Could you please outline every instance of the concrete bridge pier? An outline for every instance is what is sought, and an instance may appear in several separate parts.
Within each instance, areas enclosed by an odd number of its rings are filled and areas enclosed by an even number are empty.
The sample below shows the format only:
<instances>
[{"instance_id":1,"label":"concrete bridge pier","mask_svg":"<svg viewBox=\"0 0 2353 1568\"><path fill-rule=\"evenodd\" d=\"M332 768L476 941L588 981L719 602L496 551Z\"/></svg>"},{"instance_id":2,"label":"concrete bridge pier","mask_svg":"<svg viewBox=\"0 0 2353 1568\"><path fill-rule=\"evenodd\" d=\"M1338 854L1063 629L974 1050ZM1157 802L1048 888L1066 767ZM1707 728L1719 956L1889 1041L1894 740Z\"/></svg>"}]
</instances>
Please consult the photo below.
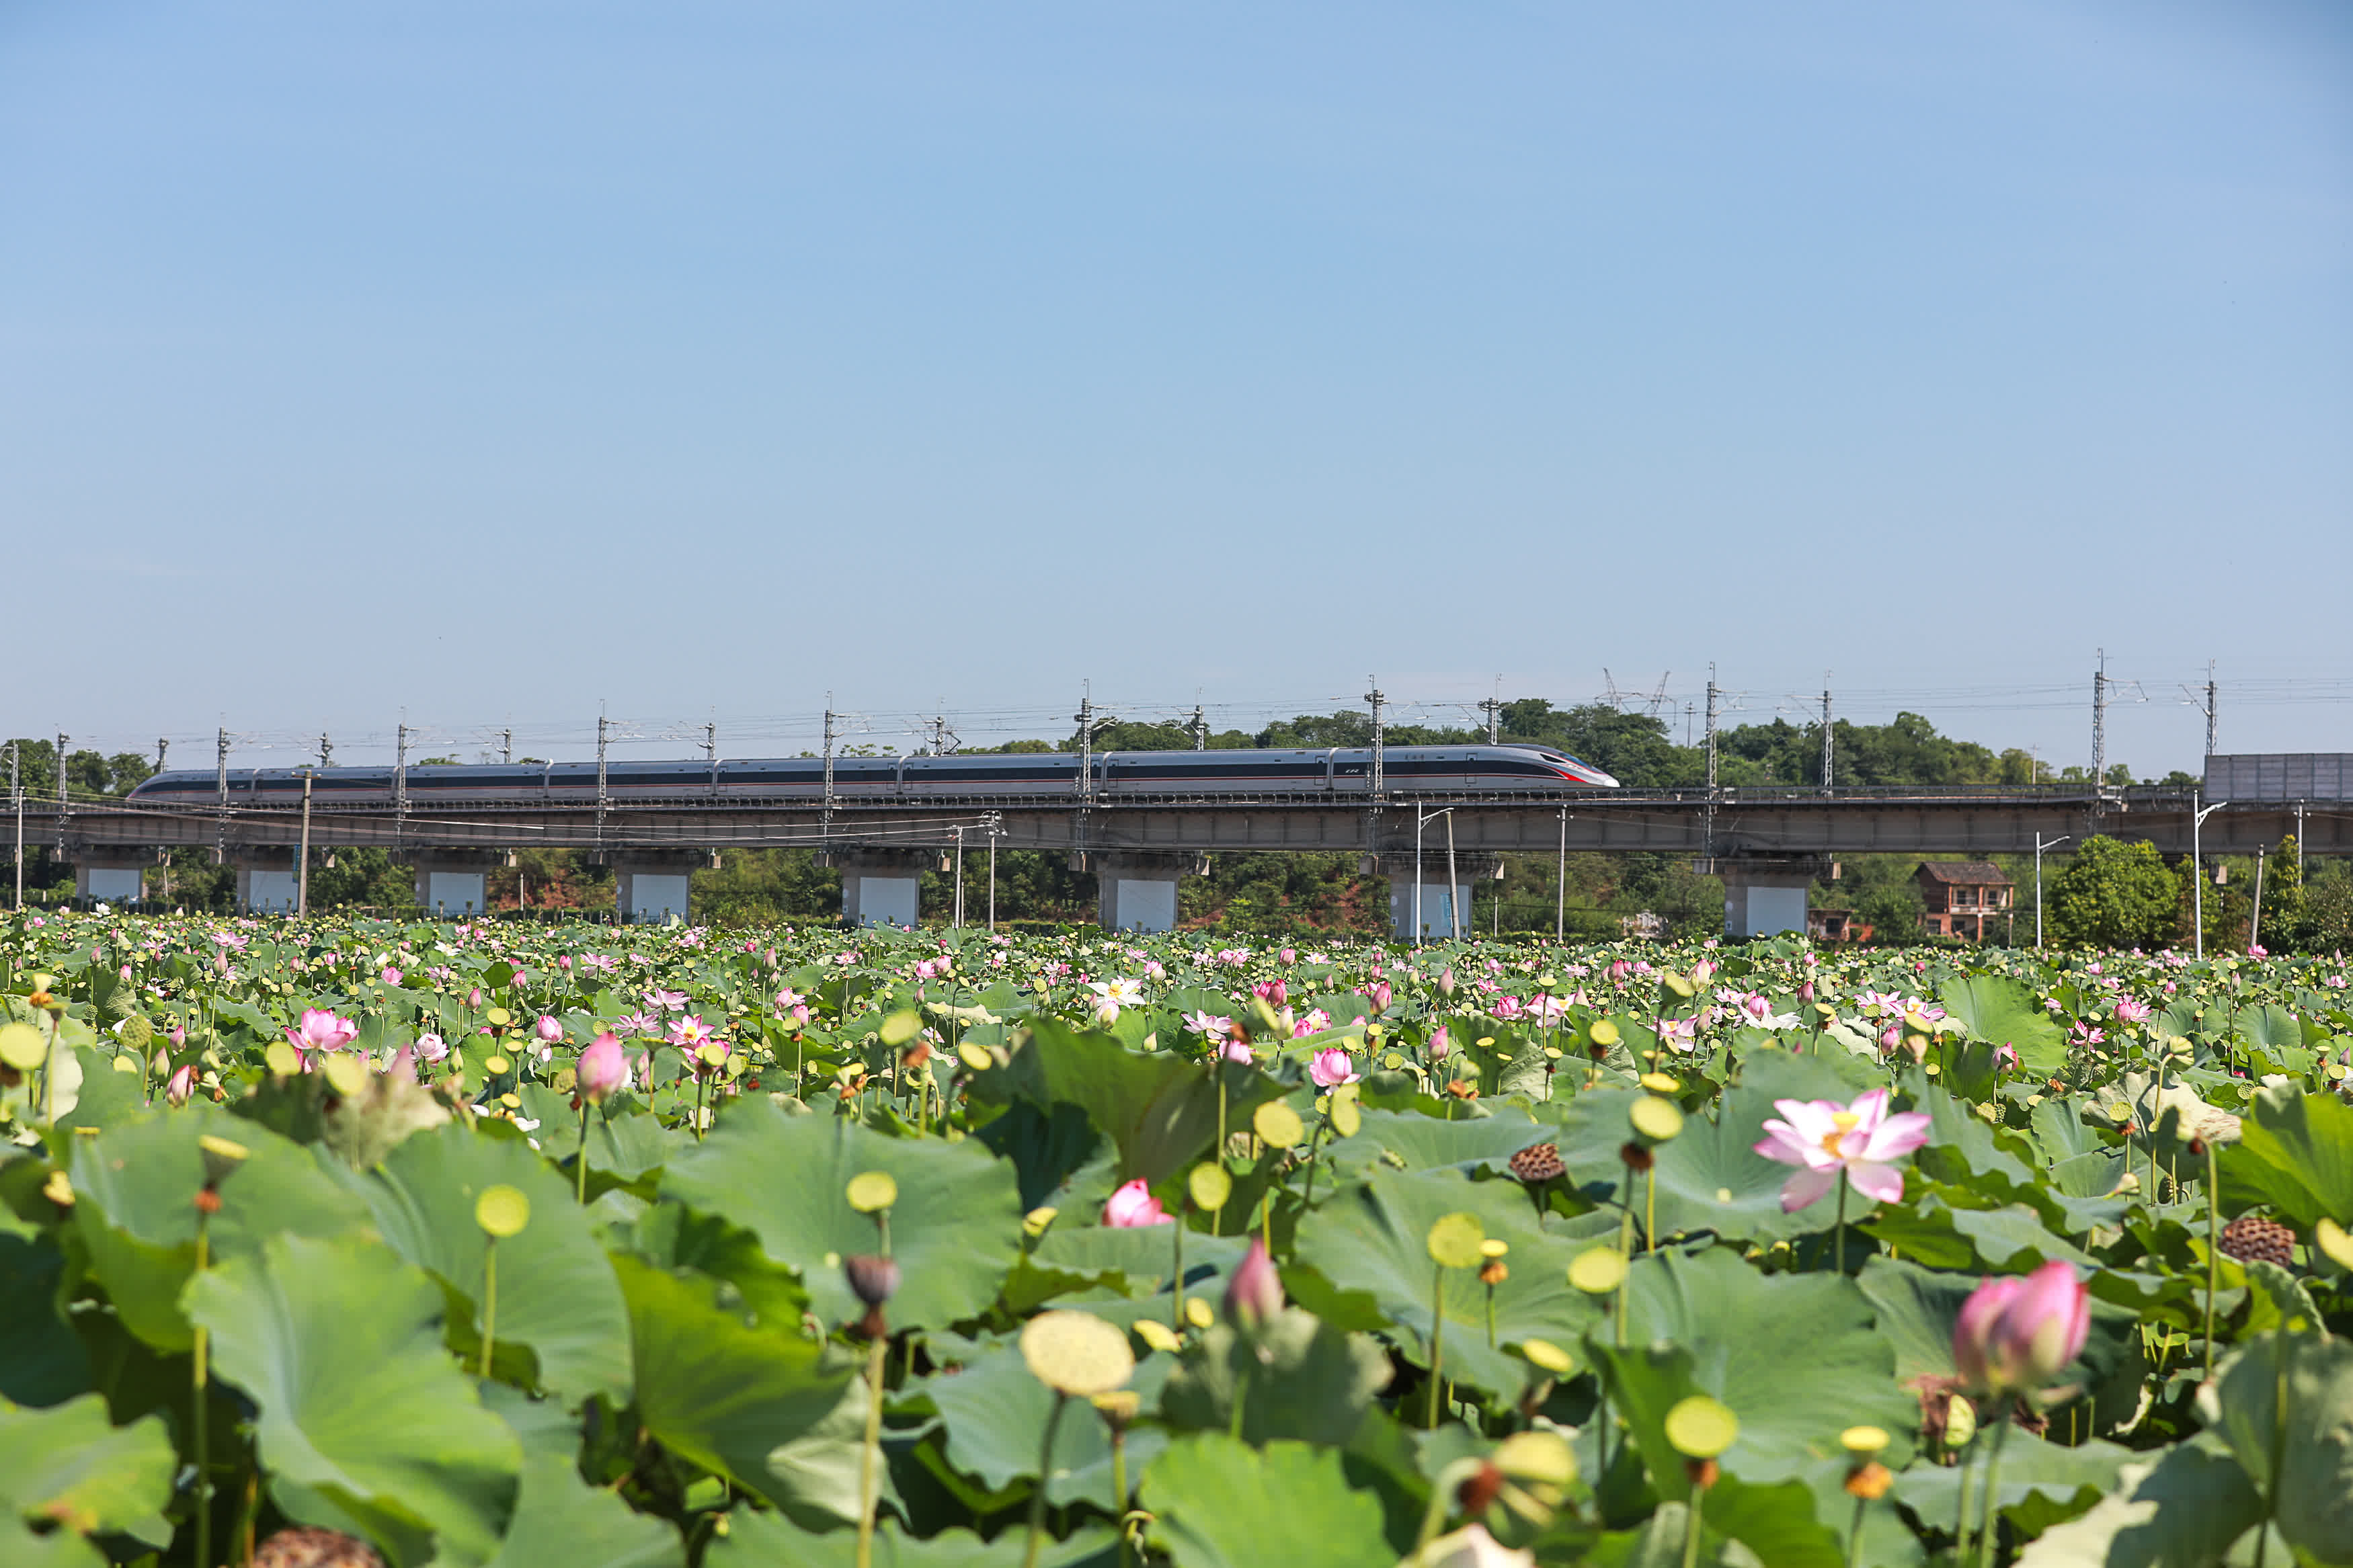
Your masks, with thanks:
<instances>
[{"instance_id":1,"label":"concrete bridge pier","mask_svg":"<svg viewBox=\"0 0 2353 1568\"><path fill-rule=\"evenodd\" d=\"M682 921L691 918L690 900L691 872L698 867L716 867L716 854L690 850L635 850L608 857L615 873L617 911L622 923L661 923L674 914Z\"/></svg>"},{"instance_id":2,"label":"concrete bridge pier","mask_svg":"<svg viewBox=\"0 0 2353 1568\"><path fill-rule=\"evenodd\" d=\"M295 853L291 848L253 848L230 851L236 868L236 906L240 911L253 913L293 913L297 905L299 889Z\"/></svg>"},{"instance_id":3,"label":"concrete bridge pier","mask_svg":"<svg viewBox=\"0 0 2353 1568\"><path fill-rule=\"evenodd\" d=\"M417 855L413 865L417 902L428 915L443 918L471 919L488 914L487 873L491 867L504 862L503 853L493 850L441 849Z\"/></svg>"},{"instance_id":4,"label":"concrete bridge pier","mask_svg":"<svg viewBox=\"0 0 2353 1568\"><path fill-rule=\"evenodd\" d=\"M844 920L853 927L889 925L911 927L918 923L923 870L936 861L937 849L863 848L855 850L836 850L820 857L820 862L839 869L841 879Z\"/></svg>"},{"instance_id":5,"label":"concrete bridge pier","mask_svg":"<svg viewBox=\"0 0 2353 1568\"><path fill-rule=\"evenodd\" d=\"M1425 850L1420 859L1421 893L1419 902L1420 936L1423 941L1450 939L1454 930L1454 910L1461 910L1461 930L1465 938L1474 934L1471 913L1475 883L1500 879L1504 866L1499 855L1458 850L1454 858L1455 885L1449 887L1447 857L1442 849L1434 854ZM1366 874L1386 876L1389 880L1393 933L1398 940L1409 942L1416 941L1414 885L1417 858L1409 850L1365 857L1363 864Z\"/></svg>"},{"instance_id":6,"label":"concrete bridge pier","mask_svg":"<svg viewBox=\"0 0 2353 1568\"><path fill-rule=\"evenodd\" d=\"M77 900L85 906L97 902L118 904L140 901L145 895L143 879L145 868L160 858L155 852L120 848L107 851L83 850L75 858Z\"/></svg>"},{"instance_id":7,"label":"concrete bridge pier","mask_svg":"<svg viewBox=\"0 0 2353 1568\"><path fill-rule=\"evenodd\" d=\"M1802 935L1808 931L1808 898L1810 882L1828 871L1828 862L1815 858L1719 858L1712 862L1696 862L1694 868L1719 876L1725 891L1725 935L1728 940L1744 941L1793 931Z\"/></svg>"},{"instance_id":8,"label":"concrete bridge pier","mask_svg":"<svg viewBox=\"0 0 2353 1568\"><path fill-rule=\"evenodd\" d=\"M1208 856L1190 852L1080 851L1072 854L1073 869L1093 869L1099 882L1099 923L1106 930L1155 935L1174 930L1178 919L1178 885L1183 877L1207 874Z\"/></svg>"}]
</instances>

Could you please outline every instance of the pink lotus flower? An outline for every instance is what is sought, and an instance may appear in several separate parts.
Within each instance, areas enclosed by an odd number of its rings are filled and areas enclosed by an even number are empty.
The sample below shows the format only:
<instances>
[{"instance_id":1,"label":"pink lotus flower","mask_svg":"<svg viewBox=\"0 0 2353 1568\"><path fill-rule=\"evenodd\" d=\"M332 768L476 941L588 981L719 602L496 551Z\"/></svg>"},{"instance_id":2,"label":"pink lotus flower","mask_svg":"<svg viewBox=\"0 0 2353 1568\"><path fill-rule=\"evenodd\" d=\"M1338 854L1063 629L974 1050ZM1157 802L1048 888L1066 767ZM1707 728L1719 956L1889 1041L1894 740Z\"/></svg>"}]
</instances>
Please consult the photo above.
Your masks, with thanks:
<instances>
[{"instance_id":1,"label":"pink lotus flower","mask_svg":"<svg viewBox=\"0 0 2353 1568\"><path fill-rule=\"evenodd\" d=\"M1904 1193L1902 1174L1891 1162L1920 1148L1927 1140L1930 1119L1919 1112L1888 1115L1889 1090L1882 1089L1864 1093L1845 1108L1832 1101L1777 1100L1783 1120L1769 1120L1763 1123L1767 1137L1754 1146L1756 1152L1774 1161L1800 1167L1784 1185L1780 1201L1785 1212L1797 1212L1829 1194L1842 1173L1856 1188L1876 1201L1897 1202Z\"/></svg>"},{"instance_id":2,"label":"pink lotus flower","mask_svg":"<svg viewBox=\"0 0 2353 1568\"><path fill-rule=\"evenodd\" d=\"M1370 991L1369 997L1377 1012L1385 1013L1390 1008L1393 999L1393 990L1386 980L1376 983Z\"/></svg>"},{"instance_id":3,"label":"pink lotus flower","mask_svg":"<svg viewBox=\"0 0 2353 1568\"><path fill-rule=\"evenodd\" d=\"M384 984L396 986L401 983L402 973L397 968L387 966L381 971L380 979Z\"/></svg>"},{"instance_id":4,"label":"pink lotus flower","mask_svg":"<svg viewBox=\"0 0 2353 1568\"><path fill-rule=\"evenodd\" d=\"M195 1066L192 1063L177 1068L168 1079L165 1090L166 1100L174 1106L185 1105L193 1095L196 1082Z\"/></svg>"},{"instance_id":5,"label":"pink lotus flower","mask_svg":"<svg viewBox=\"0 0 2353 1568\"><path fill-rule=\"evenodd\" d=\"M1282 963L1287 965L1294 963L1297 956L1295 949L1286 947L1281 950L1279 955Z\"/></svg>"},{"instance_id":6,"label":"pink lotus flower","mask_svg":"<svg viewBox=\"0 0 2353 1568\"><path fill-rule=\"evenodd\" d=\"M448 1047L441 1037L432 1032L418 1037L416 1045L416 1055L428 1063L438 1063L448 1056Z\"/></svg>"},{"instance_id":7,"label":"pink lotus flower","mask_svg":"<svg viewBox=\"0 0 2353 1568\"><path fill-rule=\"evenodd\" d=\"M1971 1388L2001 1394L2034 1392L2051 1383L2081 1352L2088 1331L2088 1291L2067 1261L2056 1258L2026 1276L2010 1276L1985 1281L1967 1300L1955 1323L1952 1349L1956 1367Z\"/></svg>"},{"instance_id":8,"label":"pink lotus flower","mask_svg":"<svg viewBox=\"0 0 2353 1568\"><path fill-rule=\"evenodd\" d=\"M355 1021L342 1018L330 1011L309 1009L303 1013L300 1025L285 1031L288 1040L299 1049L305 1051L325 1051L339 1050L357 1035L358 1026Z\"/></svg>"},{"instance_id":9,"label":"pink lotus flower","mask_svg":"<svg viewBox=\"0 0 2353 1568\"><path fill-rule=\"evenodd\" d=\"M686 994L657 988L649 989L644 994L644 999L649 1006L668 1010L680 1010L685 1006L689 999Z\"/></svg>"},{"instance_id":10,"label":"pink lotus flower","mask_svg":"<svg viewBox=\"0 0 2353 1568\"><path fill-rule=\"evenodd\" d=\"M1103 1224L1110 1227L1133 1228L1175 1223L1173 1218L1151 1194L1145 1182L1139 1177L1120 1186L1107 1202L1103 1214Z\"/></svg>"},{"instance_id":11,"label":"pink lotus flower","mask_svg":"<svg viewBox=\"0 0 2353 1568\"><path fill-rule=\"evenodd\" d=\"M1271 1259L1262 1237L1254 1237L1244 1258L1230 1276L1225 1296L1225 1310L1229 1321L1247 1330L1254 1330L1280 1314L1285 1303L1279 1274Z\"/></svg>"},{"instance_id":12,"label":"pink lotus flower","mask_svg":"<svg viewBox=\"0 0 2353 1568\"><path fill-rule=\"evenodd\" d=\"M1229 1038L1222 1041L1217 1047L1216 1056L1218 1059L1247 1066L1256 1059L1250 1047L1244 1041Z\"/></svg>"},{"instance_id":13,"label":"pink lotus flower","mask_svg":"<svg viewBox=\"0 0 2353 1568\"><path fill-rule=\"evenodd\" d=\"M2137 1024L2146 1021L2151 1015L2151 1009L2148 1005L2126 995L2117 1000L2113 1013L2119 1023Z\"/></svg>"},{"instance_id":14,"label":"pink lotus flower","mask_svg":"<svg viewBox=\"0 0 2353 1568\"><path fill-rule=\"evenodd\" d=\"M1347 1051L1335 1047L1318 1051L1313 1058L1310 1068L1310 1077L1316 1086L1327 1090L1346 1083L1358 1081L1360 1075L1354 1071Z\"/></svg>"},{"instance_id":15,"label":"pink lotus flower","mask_svg":"<svg viewBox=\"0 0 2353 1568\"><path fill-rule=\"evenodd\" d=\"M671 1044L691 1054L715 1038L715 1032L704 1024L701 1016L697 1015L673 1021L668 1031L668 1038Z\"/></svg>"},{"instance_id":16,"label":"pink lotus flower","mask_svg":"<svg viewBox=\"0 0 2353 1568\"><path fill-rule=\"evenodd\" d=\"M1426 1053L1432 1063L1444 1059L1451 1048L1448 1026L1442 1026L1432 1034L1428 1042Z\"/></svg>"},{"instance_id":17,"label":"pink lotus flower","mask_svg":"<svg viewBox=\"0 0 2353 1568\"><path fill-rule=\"evenodd\" d=\"M576 1080L581 1095L590 1102L599 1102L627 1081L628 1070L628 1059L617 1037L608 1032L598 1034L591 1044L581 1051L576 1071Z\"/></svg>"},{"instance_id":18,"label":"pink lotus flower","mask_svg":"<svg viewBox=\"0 0 2353 1568\"><path fill-rule=\"evenodd\" d=\"M536 1022L535 1032L540 1041L546 1045L552 1046L565 1037L565 1029L559 1021L552 1016L543 1016Z\"/></svg>"}]
</instances>

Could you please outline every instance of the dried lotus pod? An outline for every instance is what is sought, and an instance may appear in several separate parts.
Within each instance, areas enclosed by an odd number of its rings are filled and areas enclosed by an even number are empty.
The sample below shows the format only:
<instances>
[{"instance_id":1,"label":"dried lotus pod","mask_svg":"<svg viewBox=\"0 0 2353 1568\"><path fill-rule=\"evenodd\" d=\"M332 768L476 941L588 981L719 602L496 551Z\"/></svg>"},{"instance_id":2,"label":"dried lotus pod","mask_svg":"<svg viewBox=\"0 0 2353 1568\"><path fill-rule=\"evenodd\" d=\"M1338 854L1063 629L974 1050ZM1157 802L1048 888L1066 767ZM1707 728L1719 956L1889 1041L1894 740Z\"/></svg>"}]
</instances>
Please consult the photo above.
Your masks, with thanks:
<instances>
[{"instance_id":1,"label":"dried lotus pod","mask_svg":"<svg viewBox=\"0 0 2353 1568\"><path fill-rule=\"evenodd\" d=\"M1559 1178L1566 1171L1556 1142L1546 1142L1531 1145L1512 1155L1507 1163L1511 1173L1525 1184L1533 1184Z\"/></svg>"},{"instance_id":2,"label":"dried lotus pod","mask_svg":"<svg viewBox=\"0 0 2353 1568\"><path fill-rule=\"evenodd\" d=\"M2295 1237L2294 1231L2274 1220L2244 1215L2224 1226L2219 1239L2219 1248L2225 1254L2244 1263L2261 1260L2284 1267L2290 1267Z\"/></svg>"}]
</instances>

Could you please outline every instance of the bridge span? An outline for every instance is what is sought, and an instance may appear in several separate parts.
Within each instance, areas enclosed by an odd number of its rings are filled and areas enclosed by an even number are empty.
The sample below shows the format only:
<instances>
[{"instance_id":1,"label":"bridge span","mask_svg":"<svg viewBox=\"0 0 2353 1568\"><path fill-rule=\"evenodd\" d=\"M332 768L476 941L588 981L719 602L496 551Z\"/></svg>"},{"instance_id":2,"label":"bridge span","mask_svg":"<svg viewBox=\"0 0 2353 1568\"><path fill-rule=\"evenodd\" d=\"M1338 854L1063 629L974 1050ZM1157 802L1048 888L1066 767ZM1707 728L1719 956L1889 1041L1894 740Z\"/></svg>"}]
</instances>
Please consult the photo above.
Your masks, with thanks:
<instances>
[{"instance_id":1,"label":"bridge span","mask_svg":"<svg viewBox=\"0 0 2353 1568\"><path fill-rule=\"evenodd\" d=\"M1353 852L1394 885L1403 931L1419 854L1421 924L1443 931L1473 879L1495 874L1501 853L1650 852L1689 858L1726 879L1728 929L1752 935L1751 891L1774 888L1786 921L1788 889L1801 889L1839 856L1880 853L1979 857L2101 835L2151 843L2165 855L2257 853L2294 833L2308 856L2353 853L2353 802L2225 803L2193 828L2197 797L2188 789L2065 785L1993 789L1772 787L1535 792L1487 795L1389 794L1377 803L1306 795L1084 797L986 795L913 801L678 796L593 804L311 805L306 839L313 847L382 847L417 864L420 903L436 908L481 907L483 868L517 848L580 849L616 867L625 918L684 912L687 870L731 849L792 847L818 850L842 871L850 919L911 918L922 864L955 847L1062 851L1101 876L1106 925L1159 930L1174 919L1176 881L1209 852ZM84 896L137 897L137 869L165 847L204 846L238 865L246 903L269 908L291 896L291 851L306 840L305 812L296 805L164 806L25 801L25 841L53 846L81 868Z\"/></svg>"}]
</instances>

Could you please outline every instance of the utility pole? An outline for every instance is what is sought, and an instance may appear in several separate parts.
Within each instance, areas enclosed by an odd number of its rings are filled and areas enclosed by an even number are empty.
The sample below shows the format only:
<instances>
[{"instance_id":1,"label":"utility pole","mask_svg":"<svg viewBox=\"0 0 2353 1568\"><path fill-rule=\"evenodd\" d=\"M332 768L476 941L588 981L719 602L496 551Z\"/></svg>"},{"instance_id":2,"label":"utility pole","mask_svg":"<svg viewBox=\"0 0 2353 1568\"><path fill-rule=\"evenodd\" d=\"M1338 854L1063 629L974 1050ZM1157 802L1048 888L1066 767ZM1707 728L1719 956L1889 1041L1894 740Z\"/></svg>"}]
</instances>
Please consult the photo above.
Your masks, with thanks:
<instances>
[{"instance_id":1,"label":"utility pole","mask_svg":"<svg viewBox=\"0 0 2353 1568\"><path fill-rule=\"evenodd\" d=\"M1564 806L1559 809L1559 847L1556 877L1556 945L1565 940L1566 855L1567 847L1567 828L1571 813Z\"/></svg>"},{"instance_id":2,"label":"utility pole","mask_svg":"<svg viewBox=\"0 0 2353 1568\"><path fill-rule=\"evenodd\" d=\"M2038 830L2035 837L2035 946L2039 952L2043 945L2042 858L2045 851L2071 840L2073 836L2063 836L2045 841Z\"/></svg>"},{"instance_id":3,"label":"utility pole","mask_svg":"<svg viewBox=\"0 0 2353 1568\"><path fill-rule=\"evenodd\" d=\"M1385 795L1383 710L1386 695L1378 689L1377 677L1367 677L1371 689L1364 698L1370 704L1372 723L1370 769L1368 787L1371 799L1377 803Z\"/></svg>"},{"instance_id":4,"label":"utility pole","mask_svg":"<svg viewBox=\"0 0 2353 1568\"><path fill-rule=\"evenodd\" d=\"M65 732L58 732L56 748L58 811L56 828L56 852L61 865L66 858L69 803L67 770L67 750L69 738Z\"/></svg>"},{"instance_id":5,"label":"utility pole","mask_svg":"<svg viewBox=\"0 0 2353 1568\"><path fill-rule=\"evenodd\" d=\"M2202 961L2203 948L2202 891L2204 884L2202 856L2202 824L2206 817L2229 804L2226 800L2200 809L2198 805L2199 793L2193 788L2193 844L2192 865L2193 890L2193 956Z\"/></svg>"},{"instance_id":6,"label":"utility pole","mask_svg":"<svg viewBox=\"0 0 2353 1568\"><path fill-rule=\"evenodd\" d=\"M716 728L715 721L706 722L704 746L712 794L715 798L719 791L718 762L716 752Z\"/></svg>"},{"instance_id":7,"label":"utility pole","mask_svg":"<svg viewBox=\"0 0 2353 1568\"><path fill-rule=\"evenodd\" d=\"M25 797L20 777L20 742L12 740L9 744L10 790L15 814L15 907L21 910L23 904L24 858L24 825Z\"/></svg>"},{"instance_id":8,"label":"utility pole","mask_svg":"<svg viewBox=\"0 0 2353 1568\"><path fill-rule=\"evenodd\" d=\"M997 923L996 904L997 877L997 841L1001 834L1002 813L989 811L984 817L988 836L988 881L987 911L989 931L994 934Z\"/></svg>"},{"instance_id":9,"label":"utility pole","mask_svg":"<svg viewBox=\"0 0 2353 1568\"><path fill-rule=\"evenodd\" d=\"M2217 723L2218 707L2214 661L2210 659L2209 678L2206 687L2205 716L2206 720L2205 755L2211 756L2217 752Z\"/></svg>"},{"instance_id":10,"label":"utility pole","mask_svg":"<svg viewBox=\"0 0 2353 1568\"><path fill-rule=\"evenodd\" d=\"M501 730L501 763L511 765L512 761L512 727Z\"/></svg>"},{"instance_id":11,"label":"utility pole","mask_svg":"<svg viewBox=\"0 0 2353 1568\"><path fill-rule=\"evenodd\" d=\"M955 748L951 742L960 743L960 740L948 726L944 714L936 714L932 722L932 742L930 754L936 756L944 756L952 753Z\"/></svg>"},{"instance_id":12,"label":"utility pole","mask_svg":"<svg viewBox=\"0 0 2353 1568\"><path fill-rule=\"evenodd\" d=\"M596 819L596 849L600 859L603 852L606 822L609 806L607 754L609 721L601 711L597 722Z\"/></svg>"},{"instance_id":13,"label":"utility pole","mask_svg":"<svg viewBox=\"0 0 2353 1568\"><path fill-rule=\"evenodd\" d=\"M396 846L405 837L405 823L408 806L406 773L409 729L404 722L396 726L396 755L394 783L394 798L396 816L395 832Z\"/></svg>"},{"instance_id":14,"label":"utility pole","mask_svg":"<svg viewBox=\"0 0 2353 1568\"><path fill-rule=\"evenodd\" d=\"M1202 706L1198 703L1193 711L1188 728L1193 742L1192 749L1197 752L1202 752L1207 750L1208 729Z\"/></svg>"},{"instance_id":15,"label":"utility pole","mask_svg":"<svg viewBox=\"0 0 2353 1568\"><path fill-rule=\"evenodd\" d=\"M319 737L318 749L320 768L324 769L332 766L332 745L328 734L322 731Z\"/></svg>"},{"instance_id":16,"label":"utility pole","mask_svg":"<svg viewBox=\"0 0 2353 1568\"><path fill-rule=\"evenodd\" d=\"M1094 726L1090 681L1085 687L1078 713L1074 716L1079 733L1080 763L1076 782L1077 789L1082 802L1091 799L1092 794L1092 754Z\"/></svg>"},{"instance_id":17,"label":"utility pole","mask_svg":"<svg viewBox=\"0 0 2353 1568\"><path fill-rule=\"evenodd\" d=\"M834 756L836 716L831 705L834 695L828 690L823 721L823 776L821 815L821 842L829 845L830 830L835 805L835 773Z\"/></svg>"},{"instance_id":18,"label":"utility pole","mask_svg":"<svg viewBox=\"0 0 2353 1568\"><path fill-rule=\"evenodd\" d=\"M1486 715L1487 740L1490 746L1499 744L1499 730L1500 711L1504 705L1500 698L1500 688L1501 675L1496 678L1497 684L1495 693L1477 705Z\"/></svg>"},{"instance_id":19,"label":"utility pole","mask_svg":"<svg viewBox=\"0 0 2353 1568\"><path fill-rule=\"evenodd\" d=\"M1447 844L1447 859L1449 877L1449 900L1451 937L1457 943L1462 939L1462 912L1461 907L1461 887L1457 871L1454 828L1451 808L1446 815Z\"/></svg>"},{"instance_id":20,"label":"utility pole","mask_svg":"<svg viewBox=\"0 0 2353 1568\"><path fill-rule=\"evenodd\" d=\"M954 889L952 917L952 929L961 930L964 923L963 839L965 829L961 824L952 827L954 842Z\"/></svg>"},{"instance_id":21,"label":"utility pole","mask_svg":"<svg viewBox=\"0 0 2353 1568\"><path fill-rule=\"evenodd\" d=\"M2094 688L2093 762L2094 799L2095 811L2105 800L2105 721L2107 681L2105 673L2105 649L2098 651L2098 664L2095 669Z\"/></svg>"},{"instance_id":22,"label":"utility pole","mask_svg":"<svg viewBox=\"0 0 2353 1568\"><path fill-rule=\"evenodd\" d=\"M311 818L311 796L313 777L306 769L303 779L302 808L300 853L298 863L297 917L307 917L307 889L310 866Z\"/></svg>"},{"instance_id":23,"label":"utility pole","mask_svg":"<svg viewBox=\"0 0 2353 1568\"><path fill-rule=\"evenodd\" d=\"M158 737L155 771L158 774L164 771L166 755L168 749L168 739Z\"/></svg>"},{"instance_id":24,"label":"utility pole","mask_svg":"<svg viewBox=\"0 0 2353 1568\"><path fill-rule=\"evenodd\" d=\"M1825 686L1821 699L1821 749L1820 770L1822 789L1827 795L1833 791L1834 736L1832 725L1832 700L1829 683L1829 672L1825 671Z\"/></svg>"},{"instance_id":25,"label":"utility pole","mask_svg":"<svg viewBox=\"0 0 2353 1568\"><path fill-rule=\"evenodd\" d=\"M1718 777L1718 761L1716 733L1719 693L1715 678L1715 665L1711 661L1705 694L1704 744L1705 752L1705 798L1704 804L1704 858L1712 863L1714 857L1714 832Z\"/></svg>"},{"instance_id":26,"label":"utility pole","mask_svg":"<svg viewBox=\"0 0 2353 1568\"><path fill-rule=\"evenodd\" d=\"M216 851L216 864L224 864L226 860L226 844L228 832L229 806L227 774L227 759L229 752L229 738L224 727L218 730L216 735L216 784L218 820Z\"/></svg>"},{"instance_id":27,"label":"utility pole","mask_svg":"<svg viewBox=\"0 0 2353 1568\"><path fill-rule=\"evenodd\" d=\"M2260 924L2268 846L2259 844L2256 857L2255 885L2249 936L2250 946L2260 945Z\"/></svg>"}]
</instances>

